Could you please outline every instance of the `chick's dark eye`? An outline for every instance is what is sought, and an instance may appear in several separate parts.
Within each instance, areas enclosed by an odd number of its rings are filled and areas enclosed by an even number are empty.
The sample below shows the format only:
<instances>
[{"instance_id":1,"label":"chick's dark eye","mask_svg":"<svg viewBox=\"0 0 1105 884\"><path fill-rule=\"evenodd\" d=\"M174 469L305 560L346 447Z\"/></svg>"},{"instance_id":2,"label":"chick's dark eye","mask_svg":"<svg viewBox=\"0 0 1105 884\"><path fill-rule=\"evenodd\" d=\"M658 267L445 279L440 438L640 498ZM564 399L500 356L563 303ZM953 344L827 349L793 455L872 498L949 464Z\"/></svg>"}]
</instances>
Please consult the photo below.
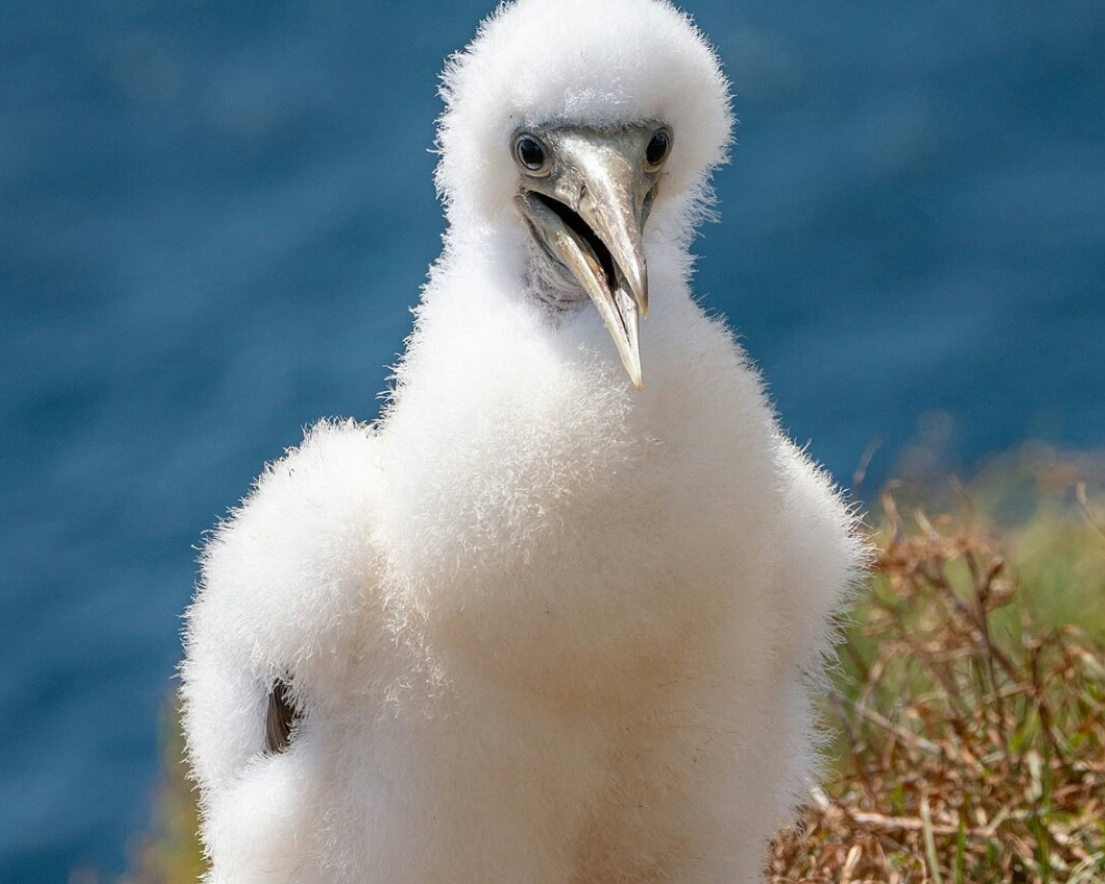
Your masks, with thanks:
<instances>
[{"instance_id":1,"label":"chick's dark eye","mask_svg":"<svg viewBox=\"0 0 1105 884\"><path fill-rule=\"evenodd\" d=\"M662 164L667 157L670 150L671 138L666 130L661 130L656 132L650 141L646 149L646 161L650 167L657 168Z\"/></svg>"},{"instance_id":2,"label":"chick's dark eye","mask_svg":"<svg viewBox=\"0 0 1105 884\"><path fill-rule=\"evenodd\" d=\"M544 147L534 137L522 136L516 143L516 153L518 160L522 166L531 171L538 171L546 164L546 153Z\"/></svg>"}]
</instances>

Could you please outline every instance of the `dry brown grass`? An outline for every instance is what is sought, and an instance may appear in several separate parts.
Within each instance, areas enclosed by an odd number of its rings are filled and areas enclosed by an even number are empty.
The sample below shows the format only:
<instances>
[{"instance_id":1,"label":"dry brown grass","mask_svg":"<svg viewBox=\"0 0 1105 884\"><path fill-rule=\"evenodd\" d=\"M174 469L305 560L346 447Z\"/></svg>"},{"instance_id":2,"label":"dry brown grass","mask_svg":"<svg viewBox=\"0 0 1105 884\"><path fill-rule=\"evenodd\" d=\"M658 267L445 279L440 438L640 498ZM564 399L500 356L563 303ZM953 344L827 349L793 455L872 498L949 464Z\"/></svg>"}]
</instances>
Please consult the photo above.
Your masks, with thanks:
<instances>
[{"instance_id":1,"label":"dry brown grass","mask_svg":"<svg viewBox=\"0 0 1105 884\"><path fill-rule=\"evenodd\" d=\"M968 882L1105 882L1105 658L1100 637L1073 625L1042 627L995 539L959 518L915 516L908 531L892 496L882 499L885 516L871 596L857 607L847 643L842 646L843 677L831 703L841 730L838 778L805 809L803 828L780 835L769 863L771 884L798 882L891 882L905 884Z\"/></svg>"}]
</instances>

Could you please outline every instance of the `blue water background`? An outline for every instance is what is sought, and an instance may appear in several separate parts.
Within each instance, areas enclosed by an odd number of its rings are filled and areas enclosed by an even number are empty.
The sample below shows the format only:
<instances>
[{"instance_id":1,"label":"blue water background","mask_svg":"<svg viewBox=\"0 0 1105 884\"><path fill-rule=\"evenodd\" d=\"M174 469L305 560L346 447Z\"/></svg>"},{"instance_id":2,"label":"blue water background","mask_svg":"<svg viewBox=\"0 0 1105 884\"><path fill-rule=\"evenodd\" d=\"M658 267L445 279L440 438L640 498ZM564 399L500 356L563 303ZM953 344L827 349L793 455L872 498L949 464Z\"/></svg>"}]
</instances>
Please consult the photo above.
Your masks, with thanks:
<instances>
[{"instance_id":1,"label":"blue water background","mask_svg":"<svg viewBox=\"0 0 1105 884\"><path fill-rule=\"evenodd\" d=\"M0 881L63 881L76 865L121 872L128 837L147 823L158 768L157 728L179 654L178 625L195 577L194 548L206 528L245 492L263 462L299 440L303 426L326 414L372 418L443 226L431 183L435 77L446 55L466 43L491 0L439 3L92 0L35 3L0 0L0 576ZM1105 444L1105 6L1096 0L932 0L926 3L699 0L692 10L719 48L736 89L740 144L716 182L723 218L697 241L702 303L728 316L768 378L788 429L846 481L871 440L886 439L869 481L878 481L921 441L964 468L1029 436L1070 447Z\"/></svg>"}]
</instances>

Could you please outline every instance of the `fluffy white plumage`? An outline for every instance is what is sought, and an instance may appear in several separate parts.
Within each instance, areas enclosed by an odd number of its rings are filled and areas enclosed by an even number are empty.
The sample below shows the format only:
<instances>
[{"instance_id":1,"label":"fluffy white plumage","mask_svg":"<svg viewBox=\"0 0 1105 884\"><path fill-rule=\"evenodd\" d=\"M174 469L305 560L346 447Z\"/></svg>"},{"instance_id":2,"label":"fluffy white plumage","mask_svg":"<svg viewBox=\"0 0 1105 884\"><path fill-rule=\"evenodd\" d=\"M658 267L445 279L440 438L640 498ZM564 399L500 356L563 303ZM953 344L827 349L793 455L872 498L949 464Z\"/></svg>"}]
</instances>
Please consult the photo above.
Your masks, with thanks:
<instances>
[{"instance_id":1,"label":"fluffy white plumage","mask_svg":"<svg viewBox=\"0 0 1105 884\"><path fill-rule=\"evenodd\" d=\"M438 180L451 220L444 253L432 272L385 417L376 425L323 423L261 477L249 499L217 531L204 552L202 585L188 618L182 693L190 757L202 800L212 882L611 884L615 882L751 882L760 877L766 840L807 786L816 762L809 694L829 639L829 617L858 575L863 556L851 515L823 475L780 433L758 376L721 321L706 317L689 295L688 239L707 196L707 175L724 156L730 128L726 83L710 48L686 17L659 0L521 0L499 10L445 72ZM632 387L597 312L589 303L557 311L534 291L533 249L513 199L519 179L509 142L520 126L579 125L608 130L644 122L665 122L676 136L644 235L652 309L640 328L645 390ZM266 752L265 711L277 682L286 682L299 717L285 752Z\"/></svg>"}]
</instances>

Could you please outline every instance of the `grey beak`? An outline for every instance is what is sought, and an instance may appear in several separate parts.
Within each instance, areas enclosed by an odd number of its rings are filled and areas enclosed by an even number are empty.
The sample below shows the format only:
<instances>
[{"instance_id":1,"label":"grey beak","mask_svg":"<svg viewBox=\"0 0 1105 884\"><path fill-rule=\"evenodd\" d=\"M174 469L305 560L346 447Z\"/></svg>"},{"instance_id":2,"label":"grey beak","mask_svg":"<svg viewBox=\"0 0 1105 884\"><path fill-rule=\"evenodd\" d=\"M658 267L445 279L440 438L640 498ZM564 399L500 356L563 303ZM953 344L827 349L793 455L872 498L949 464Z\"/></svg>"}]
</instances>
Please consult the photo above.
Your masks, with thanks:
<instances>
[{"instance_id":1,"label":"grey beak","mask_svg":"<svg viewBox=\"0 0 1105 884\"><path fill-rule=\"evenodd\" d=\"M516 198L520 209L551 254L568 269L594 303L611 336L625 368L638 391L643 387L638 321L648 312L648 278L642 240L647 195L654 185L654 178L643 171L641 135L636 131L601 133L587 130L563 129L555 131L556 168L550 176L532 181Z\"/></svg>"}]
</instances>

